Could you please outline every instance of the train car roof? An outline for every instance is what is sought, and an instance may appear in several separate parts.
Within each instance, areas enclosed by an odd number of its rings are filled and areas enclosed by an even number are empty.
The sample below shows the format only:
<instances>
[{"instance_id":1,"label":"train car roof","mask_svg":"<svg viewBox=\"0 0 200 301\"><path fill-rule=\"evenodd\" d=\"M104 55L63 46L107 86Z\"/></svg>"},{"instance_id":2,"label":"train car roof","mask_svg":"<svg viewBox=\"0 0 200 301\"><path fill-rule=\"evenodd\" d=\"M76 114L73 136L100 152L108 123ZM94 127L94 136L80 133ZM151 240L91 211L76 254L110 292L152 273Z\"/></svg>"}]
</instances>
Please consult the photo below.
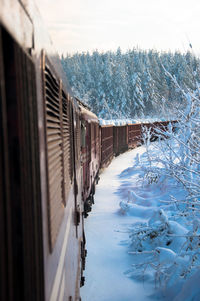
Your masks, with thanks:
<instances>
[{"instance_id":1,"label":"train car roof","mask_svg":"<svg viewBox=\"0 0 200 301\"><path fill-rule=\"evenodd\" d=\"M114 127L114 125L110 124L106 124L108 125L100 125L101 129L102 128Z\"/></svg>"},{"instance_id":2,"label":"train car roof","mask_svg":"<svg viewBox=\"0 0 200 301\"><path fill-rule=\"evenodd\" d=\"M155 123L172 122L176 122L172 120L165 120L156 118L146 119L121 119L105 120L101 118L99 118L99 123L101 127L105 127L112 126L116 127L120 126L131 125L135 125L140 124L142 125Z\"/></svg>"},{"instance_id":3,"label":"train car roof","mask_svg":"<svg viewBox=\"0 0 200 301\"><path fill-rule=\"evenodd\" d=\"M74 97L80 106L81 106L91 111L91 107L81 101L79 98L75 97Z\"/></svg>"},{"instance_id":4,"label":"train car roof","mask_svg":"<svg viewBox=\"0 0 200 301\"><path fill-rule=\"evenodd\" d=\"M99 123L98 118L95 114L87 109L83 106L79 104L80 112L81 112L81 116L83 120L87 120L88 122L92 122Z\"/></svg>"}]
</instances>

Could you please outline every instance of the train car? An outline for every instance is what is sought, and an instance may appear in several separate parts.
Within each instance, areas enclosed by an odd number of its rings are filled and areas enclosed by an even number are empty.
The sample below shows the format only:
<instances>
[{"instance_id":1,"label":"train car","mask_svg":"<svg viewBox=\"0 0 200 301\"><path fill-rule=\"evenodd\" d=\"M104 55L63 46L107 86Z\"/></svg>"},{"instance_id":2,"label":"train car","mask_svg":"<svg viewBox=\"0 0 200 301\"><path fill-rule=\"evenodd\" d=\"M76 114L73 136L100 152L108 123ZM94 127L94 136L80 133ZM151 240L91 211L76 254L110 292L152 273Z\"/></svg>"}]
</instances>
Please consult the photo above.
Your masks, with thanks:
<instances>
[{"instance_id":1,"label":"train car","mask_svg":"<svg viewBox=\"0 0 200 301\"><path fill-rule=\"evenodd\" d=\"M113 145L113 125L101 125L101 163L101 168L104 168L109 165L114 156Z\"/></svg>"},{"instance_id":2,"label":"train car","mask_svg":"<svg viewBox=\"0 0 200 301\"><path fill-rule=\"evenodd\" d=\"M161 122L155 121L157 122L148 122L138 123L123 125L101 125L101 167L103 168L109 165L113 157L113 156L117 156L122 153L130 149L136 148L144 143L143 138L144 140L143 133L148 129L150 137L150 141L155 141L159 136L163 139L167 138L167 135L165 135L166 130L167 131L169 123L171 123L173 132L176 128L177 121L159 121Z\"/></svg>"},{"instance_id":3,"label":"train car","mask_svg":"<svg viewBox=\"0 0 200 301\"><path fill-rule=\"evenodd\" d=\"M173 132L175 130L177 121L175 120L171 120L173 121L157 121L150 123L143 123L142 126L142 132L146 131L144 130L149 130L150 137L150 141L154 141L158 139L158 137L159 137L163 139L167 138L166 134L165 136L165 132L169 129L168 128L170 122L172 127Z\"/></svg>"},{"instance_id":4,"label":"train car","mask_svg":"<svg viewBox=\"0 0 200 301\"><path fill-rule=\"evenodd\" d=\"M128 144L128 149L131 149L141 145L142 143L142 125L138 123L136 124L128 124L127 127Z\"/></svg>"},{"instance_id":5,"label":"train car","mask_svg":"<svg viewBox=\"0 0 200 301\"><path fill-rule=\"evenodd\" d=\"M70 96L71 92L56 53L41 20L37 9L32 0L8 1L0 0L0 102L0 200L0 236L1 244L0 267L1 278L0 287L0 300L53 300L80 300L79 288L83 281L81 270L84 266L84 238L82 218L83 207L82 196L82 169L80 161L81 155L80 139L81 135L80 110L77 101Z\"/></svg>"},{"instance_id":6,"label":"train car","mask_svg":"<svg viewBox=\"0 0 200 301\"><path fill-rule=\"evenodd\" d=\"M122 125L120 126L114 126L113 129L113 143L114 153L116 156L128 150L128 138L127 125Z\"/></svg>"},{"instance_id":7,"label":"train car","mask_svg":"<svg viewBox=\"0 0 200 301\"><path fill-rule=\"evenodd\" d=\"M82 176L83 187L82 190L82 197L84 204L84 214L86 218L90 210L91 212L91 207L93 202L93 198L95 191L95 184L98 180L98 176L100 165L100 137L99 124L98 119L96 115L90 111L88 107L79 101L80 114L81 118L80 117L81 123L81 154Z\"/></svg>"}]
</instances>

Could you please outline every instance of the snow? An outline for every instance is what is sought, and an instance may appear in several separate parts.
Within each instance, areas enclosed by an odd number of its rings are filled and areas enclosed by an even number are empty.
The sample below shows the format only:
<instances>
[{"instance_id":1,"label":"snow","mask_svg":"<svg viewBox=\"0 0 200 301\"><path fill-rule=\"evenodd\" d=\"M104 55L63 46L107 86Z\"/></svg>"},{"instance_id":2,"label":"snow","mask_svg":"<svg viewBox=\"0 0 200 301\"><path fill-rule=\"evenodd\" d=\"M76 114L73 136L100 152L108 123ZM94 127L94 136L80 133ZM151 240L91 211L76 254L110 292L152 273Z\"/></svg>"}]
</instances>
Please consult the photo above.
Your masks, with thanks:
<instances>
[{"instance_id":1,"label":"snow","mask_svg":"<svg viewBox=\"0 0 200 301\"><path fill-rule=\"evenodd\" d=\"M99 118L99 121L100 125L107 125L120 126L129 124L146 123L161 122L166 120L166 117L156 118L150 118L147 117L142 119L141 118L133 119L113 119L107 120Z\"/></svg>"},{"instance_id":2,"label":"snow","mask_svg":"<svg viewBox=\"0 0 200 301\"><path fill-rule=\"evenodd\" d=\"M93 112L98 116L104 119L121 119L126 117L136 119L146 117L156 117L164 116L165 121L170 116L177 119L175 108L184 108L185 104L184 98L180 91L174 83L174 78L176 78L180 86L189 91L194 89L194 81L199 82L200 73L199 70L200 61L192 53L182 54L178 52L174 53L161 53L154 50L129 49L126 53L122 53L119 48L114 52L110 51L103 53L96 50L92 53L77 53L72 56L68 55L62 58L62 63L74 95L90 106Z\"/></svg>"},{"instance_id":3,"label":"snow","mask_svg":"<svg viewBox=\"0 0 200 301\"><path fill-rule=\"evenodd\" d=\"M187 223L186 218L178 215L177 203L172 200L182 200L186 199L187 194L182 185L167 173L160 154L159 162L155 163L152 158L157 157L159 151L158 142L148 144L148 152L145 145L114 158L109 167L101 173L95 196L95 203L89 216L85 221L85 227L88 255L86 261L86 269L85 273L86 281L85 285L81 290L82 301L131 301L166 300L185 301L200 300L199 275L198 267L200 266L199 251L200 223L198 218L194 218L191 222ZM178 205L184 209L184 202ZM168 142L172 147L172 142Z\"/></svg>"},{"instance_id":4,"label":"snow","mask_svg":"<svg viewBox=\"0 0 200 301\"><path fill-rule=\"evenodd\" d=\"M136 122L133 120L125 119L121 119L105 120L100 118L99 121L100 125L109 125L118 126L125 125L131 123L129 124L133 124Z\"/></svg>"},{"instance_id":5,"label":"snow","mask_svg":"<svg viewBox=\"0 0 200 301\"><path fill-rule=\"evenodd\" d=\"M100 176L100 181L96 188L95 201L92 211L89 216L85 221L85 228L88 254L86 260L86 269L85 273L86 281L85 285L81 290L82 301L87 301L145 301L150 300L146 297L152 292L152 288L150 284L137 283L124 274L131 266L132 260L125 247L123 241L128 238L128 234L123 232L134 222L141 221L140 217L135 217L121 214L119 205L120 197L117 192L122 181L118 176L123 170L131 165L134 157L138 151L143 152L142 148L125 153L114 159L108 168L104 170Z\"/></svg>"}]
</instances>

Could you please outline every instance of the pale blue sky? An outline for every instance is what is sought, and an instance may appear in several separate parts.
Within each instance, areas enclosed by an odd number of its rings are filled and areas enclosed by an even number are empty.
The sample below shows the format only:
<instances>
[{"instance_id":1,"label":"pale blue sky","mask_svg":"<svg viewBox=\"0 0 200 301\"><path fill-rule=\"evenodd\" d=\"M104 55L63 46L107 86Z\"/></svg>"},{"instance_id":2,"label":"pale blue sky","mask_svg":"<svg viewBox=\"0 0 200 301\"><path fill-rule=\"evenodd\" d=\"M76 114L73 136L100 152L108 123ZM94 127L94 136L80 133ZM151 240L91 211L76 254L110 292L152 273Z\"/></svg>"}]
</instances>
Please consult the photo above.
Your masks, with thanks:
<instances>
[{"instance_id":1,"label":"pale blue sky","mask_svg":"<svg viewBox=\"0 0 200 301\"><path fill-rule=\"evenodd\" d=\"M138 46L147 49L152 48L166 50L177 50L184 51L188 49L189 41L192 43L195 54L200 53L200 0L116 0L36 0L44 20L47 26L55 46L60 53L71 53L85 51L90 51L97 49L101 51L114 50L119 46L124 50Z\"/></svg>"}]
</instances>

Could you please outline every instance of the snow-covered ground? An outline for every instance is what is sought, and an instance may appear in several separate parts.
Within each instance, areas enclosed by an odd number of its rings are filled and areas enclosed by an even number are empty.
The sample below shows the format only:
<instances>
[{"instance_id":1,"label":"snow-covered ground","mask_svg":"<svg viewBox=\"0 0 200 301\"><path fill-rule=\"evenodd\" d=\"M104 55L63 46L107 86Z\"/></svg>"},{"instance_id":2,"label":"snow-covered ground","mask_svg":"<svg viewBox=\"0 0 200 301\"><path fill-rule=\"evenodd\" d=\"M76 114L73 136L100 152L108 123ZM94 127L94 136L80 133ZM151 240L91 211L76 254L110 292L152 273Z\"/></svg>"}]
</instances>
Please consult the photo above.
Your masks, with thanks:
<instances>
[{"instance_id":1,"label":"snow-covered ground","mask_svg":"<svg viewBox=\"0 0 200 301\"><path fill-rule=\"evenodd\" d=\"M121 155L113 160L109 167L102 172L100 181L96 189L95 202L91 213L85 221L85 226L88 255L87 257L85 274L86 280L85 286L81 289L82 301L146 301L150 300L199 301L200 297L199 279L200 275L200 229L199 208L200 204L198 198L189 198L184 185L174 177L164 162L164 158L168 156L167 150L159 144L156 142L149 145L148 150L143 146ZM174 151L180 152L180 148L174 142L166 141ZM176 157L170 156L170 162L177 162Z\"/></svg>"},{"instance_id":2,"label":"snow-covered ground","mask_svg":"<svg viewBox=\"0 0 200 301\"><path fill-rule=\"evenodd\" d=\"M153 286L146 283L137 282L126 276L126 272L130 269L132 262L132 257L128 252L123 242L128 238L127 228L133 223L141 220L141 218L122 214L119 204L121 200L120 186L126 182L118 176L125 169L133 165L134 158L138 152L143 153L145 147L141 147L121 155L113 160L109 167L101 173L99 183L96 188L95 203L89 216L85 221L86 239L87 243L86 247L88 251L85 274L86 280L85 285L81 290L82 301L145 301L149 300L147 296L152 292Z\"/></svg>"}]
</instances>

